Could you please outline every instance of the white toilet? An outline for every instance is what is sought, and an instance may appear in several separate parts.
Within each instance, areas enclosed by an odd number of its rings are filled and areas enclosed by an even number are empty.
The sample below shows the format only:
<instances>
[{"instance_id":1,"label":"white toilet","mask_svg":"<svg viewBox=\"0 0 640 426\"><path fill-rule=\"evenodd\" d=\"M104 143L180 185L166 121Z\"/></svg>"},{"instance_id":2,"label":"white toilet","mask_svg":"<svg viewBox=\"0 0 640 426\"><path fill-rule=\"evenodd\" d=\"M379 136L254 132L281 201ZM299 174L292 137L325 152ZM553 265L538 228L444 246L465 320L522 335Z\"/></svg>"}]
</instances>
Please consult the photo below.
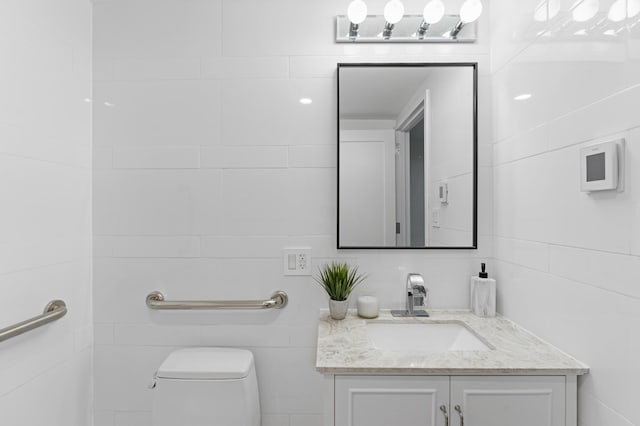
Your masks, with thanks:
<instances>
[{"instance_id":1,"label":"white toilet","mask_svg":"<svg viewBox=\"0 0 640 426\"><path fill-rule=\"evenodd\" d=\"M253 355L250 351L230 348L188 348L174 351L166 358L157 371L154 392L154 400L152 426L261 426L258 390Z\"/></svg>"}]
</instances>

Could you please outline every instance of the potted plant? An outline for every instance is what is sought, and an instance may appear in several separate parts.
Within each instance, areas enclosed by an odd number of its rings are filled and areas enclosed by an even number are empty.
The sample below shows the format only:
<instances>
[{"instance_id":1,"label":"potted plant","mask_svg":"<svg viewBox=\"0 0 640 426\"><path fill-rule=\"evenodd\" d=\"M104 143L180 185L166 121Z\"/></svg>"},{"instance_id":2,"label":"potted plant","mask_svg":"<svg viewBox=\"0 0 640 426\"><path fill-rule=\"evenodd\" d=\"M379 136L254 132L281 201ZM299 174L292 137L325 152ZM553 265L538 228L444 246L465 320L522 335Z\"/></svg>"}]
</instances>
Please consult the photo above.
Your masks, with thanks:
<instances>
[{"instance_id":1,"label":"potted plant","mask_svg":"<svg viewBox=\"0 0 640 426\"><path fill-rule=\"evenodd\" d=\"M330 264L326 264L322 267L319 267L319 275L313 278L325 290L329 297L330 317L337 320L345 318L348 308L348 299L354 288L362 282L367 276L363 274L358 274L358 266L352 267L345 263L335 261Z\"/></svg>"}]
</instances>

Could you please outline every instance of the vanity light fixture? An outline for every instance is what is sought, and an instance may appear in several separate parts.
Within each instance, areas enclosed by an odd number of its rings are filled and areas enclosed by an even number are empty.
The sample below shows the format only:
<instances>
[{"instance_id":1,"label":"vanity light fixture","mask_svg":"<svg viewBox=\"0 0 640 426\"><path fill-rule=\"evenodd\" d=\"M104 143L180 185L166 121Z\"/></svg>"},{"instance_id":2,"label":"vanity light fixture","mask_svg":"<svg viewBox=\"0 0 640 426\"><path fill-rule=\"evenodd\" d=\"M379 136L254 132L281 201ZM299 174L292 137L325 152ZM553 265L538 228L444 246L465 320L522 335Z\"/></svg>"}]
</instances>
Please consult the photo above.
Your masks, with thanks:
<instances>
[{"instance_id":1,"label":"vanity light fixture","mask_svg":"<svg viewBox=\"0 0 640 426\"><path fill-rule=\"evenodd\" d=\"M585 22L590 20L596 15L599 10L599 0L577 0L572 7L572 13L573 19L577 22Z\"/></svg>"},{"instance_id":2,"label":"vanity light fixture","mask_svg":"<svg viewBox=\"0 0 640 426\"><path fill-rule=\"evenodd\" d=\"M460 19L452 30L450 34L451 37L456 38L459 33L462 29L464 25L471 23L475 21L479 18L482 13L483 8L482 4L480 0L465 0L461 7L460 12Z\"/></svg>"},{"instance_id":3,"label":"vanity light fixture","mask_svg":"<svg viewBox=\"0 0 640 426\"><path fill-rule=\"evenodd\" d=\"M354 40L358 37L359 25L366 19L367 15L367 8L366 3L362 0L353 0L349 5L347 11L347 15L350 22L349 35L350 39Z\"/></svg>"},{"instance_id":4,"label":"vanity light fixture","mask_svg":"<svg viewBox=\"0 0 640 426\"><path fill-rule=\"evenodd\" d=\"M382 35L383 39L388 40L391 36L394 26L401 20L404 15L404 6L400 0L391 0L385 5L384 12L385 23L384 28Z\"/></svg>"},{"instance_id":5,"label":"vanity light fixture","mask_svg":"<svg viewBox=\"0 0 640 426\"><path fill-rule=\"evenodd\" d=\"M435 24L441 21L444 15L445 7L441 0L431 0L425 7L423 11L423 19L421 23L416 32L416 37L419 39L424 39L424 35L431 25Z\"/></svg>"},{"instance_id":6,"label":"vanity light fixture","mask_svg":"<svg viewBox=\"0 0 640 426\"><path fill-rule=\"evenodd\" d=\"M401 0L388 0L383 9L382 13L367 15L368 11L366 0L350 0L347 9L347 14L337 16L336 23L336 43L382 43L393 42L397 43L434 42L438 43L449 42L475 42L477 31L475 23L483 12L483 5L481 0L464 0L458 14L445 14L445 0L424 0L424 7L421 14L405 14L405 8ZM548 0L556 2L559 0Z\"/></svg>"}]
</instances>

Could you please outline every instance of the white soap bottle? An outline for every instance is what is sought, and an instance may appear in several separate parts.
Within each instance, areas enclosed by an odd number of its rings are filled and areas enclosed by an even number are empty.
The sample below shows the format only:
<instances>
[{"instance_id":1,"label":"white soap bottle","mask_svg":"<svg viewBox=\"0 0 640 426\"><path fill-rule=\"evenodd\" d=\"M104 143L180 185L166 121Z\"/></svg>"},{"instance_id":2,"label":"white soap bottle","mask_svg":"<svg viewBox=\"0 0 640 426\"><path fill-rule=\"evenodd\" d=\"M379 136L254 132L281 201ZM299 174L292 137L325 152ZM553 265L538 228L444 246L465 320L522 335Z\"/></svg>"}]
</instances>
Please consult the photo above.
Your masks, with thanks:
<instances>
[{"instance_id":1,"label":"white soap bottle","mask_svg":"<svg viewBox=\"0 0 640 426\"><path fill-rule=\"evenodd\" d=\"M488 273L484 271L486 266L483 262L481 265L481 272L476 276L472 276L470 282L470 310L476 315L482 317L494 317L496 313L496 280L488 278Z\"/></svg>"}]
</instances>

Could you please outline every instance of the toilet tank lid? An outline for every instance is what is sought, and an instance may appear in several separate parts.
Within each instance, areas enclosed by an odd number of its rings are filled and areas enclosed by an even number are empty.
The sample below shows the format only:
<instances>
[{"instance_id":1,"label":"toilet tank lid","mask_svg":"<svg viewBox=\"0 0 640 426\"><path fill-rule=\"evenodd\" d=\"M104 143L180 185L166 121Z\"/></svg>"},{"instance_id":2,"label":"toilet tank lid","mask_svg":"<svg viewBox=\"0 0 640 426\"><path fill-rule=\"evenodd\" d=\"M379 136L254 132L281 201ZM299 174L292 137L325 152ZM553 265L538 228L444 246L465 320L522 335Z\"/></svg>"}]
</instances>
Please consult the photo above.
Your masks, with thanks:
<instances>
[{"instance_id":1,"label":"toilet tank lid","mask_svg":"<svg viewBox=\"0 0 640 426\"><path fill-rule=\"evenodd\" d=\"M157 378L204 380L219 379L239 379L247 377L253 366L253 354L247 350L228 348L187 348L174 351L166 358L157 371Z\"/></svg>"}]
</instances>

